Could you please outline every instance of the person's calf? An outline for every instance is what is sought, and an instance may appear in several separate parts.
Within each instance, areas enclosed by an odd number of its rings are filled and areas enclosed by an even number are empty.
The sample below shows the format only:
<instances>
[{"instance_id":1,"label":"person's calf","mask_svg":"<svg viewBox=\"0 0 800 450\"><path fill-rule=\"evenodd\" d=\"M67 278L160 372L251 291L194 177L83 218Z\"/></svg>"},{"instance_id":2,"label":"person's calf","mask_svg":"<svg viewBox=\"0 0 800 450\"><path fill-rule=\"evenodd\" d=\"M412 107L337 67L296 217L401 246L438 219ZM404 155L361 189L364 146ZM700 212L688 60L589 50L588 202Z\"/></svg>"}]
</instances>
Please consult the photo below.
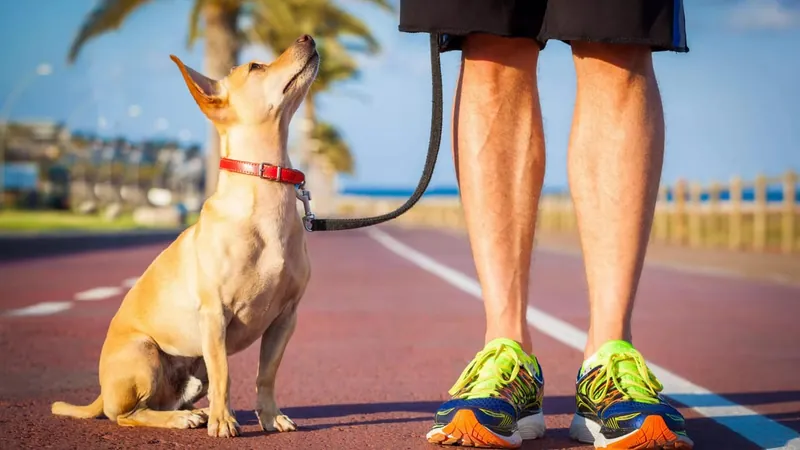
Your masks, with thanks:
<instances>
[{"instance_id":1,"label":"person's calf","mask_svg":"<svg viewBox=\"0 0 800 450\"><path fill-rule=\"evenodd\" d=\"M464 45L462 69L454 109L454 151L465 218L477 271L482 286L487 323L486 343L496 338L508 338L519 342L527 352L532 351L526 316L530 262L536 213L543 180L545 160L543 131L536 79L536 64L540 47L534 40L512 39L480 34L468 36Z\"/></svg>"},{"instance_id":2,"label":"person's calf","mask_svg":"<svg viewBox=\"0 0 800 450\"><path fill-rule=\"evenodd\" d=\"M653 69L651 50L646 47L575 42L573 46L578 84L578 91L568 159L569 178L585 260L591 315L589 334L584 356L588 357L605 342L615 340L631 341L631 316L650 231L662 165L664 145L664 125L661 101Z\"/></svg>"}]
</instances>

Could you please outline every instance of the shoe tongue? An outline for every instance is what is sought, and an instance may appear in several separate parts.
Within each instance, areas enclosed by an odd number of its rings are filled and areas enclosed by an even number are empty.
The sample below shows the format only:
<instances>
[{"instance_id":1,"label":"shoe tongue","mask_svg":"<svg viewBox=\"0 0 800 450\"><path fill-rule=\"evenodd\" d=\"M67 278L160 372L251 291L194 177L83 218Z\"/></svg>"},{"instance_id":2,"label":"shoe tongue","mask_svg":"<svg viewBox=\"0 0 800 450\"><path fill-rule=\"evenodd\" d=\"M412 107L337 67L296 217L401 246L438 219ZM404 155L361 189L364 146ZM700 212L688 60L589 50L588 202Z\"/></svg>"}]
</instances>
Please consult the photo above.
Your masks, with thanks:
<instances>
[{"instance_id":1,"label":"shoe tongue","mask_svg":"<svg viewBox=\"0 0 800 450\"><path fill-rule=\"evenodd\" d=\"M512 352L517 351L521 351L519 344L512 340L506 339L495 339L485 346L487 350L499 350L501 345L505 345L507 349L509 346L513 351L496 351L488 358L478 372L478 381L475 386L481 385L486 382L495 382L498 375L502 373L505 378L508 374L506 372L514 368L515 362Z\"/></svg>"},{"instance_id":2,"label":"shoe tongue","mask_svg":"<svg viewBox=\"0 0 800 450\"><path fill-rule=\"evenodd\" d=\"M585 360L582 366L582 375L597 366L607 364L611 355L617 353L634 351L634 347L628 342L619 340L609 341L599 348L595 353Z\"/></svg>"},{"instance_id":3,"label":"shoe tongue","mask_svg":"<svg viewBox=\"0 0 800 450\"><path fill-rule=\"evenodd\" d=\"M582 375L598 365L607 365L612 354L627 352L636 352L635 348L628 342L620 340L615 340L606 343L584 362L582 369ZM631 374L638 374L638 369L635 361L631 359L616 362L616 373L621 384L625 389L627 394L631 394L631 390L646 396L650 396L647 391L637 386L642 383L639 376Z\"/></svg>"},{"instance_id":4,"label":"shoe tongue","mask_svg":"<svg viewBox=\"0 0 800 450\"><path fill-rule=\"evenodd\" d=\"M506 338L495 338L486 344L484 348L486 349L497 348L503 345L513 348L518 351L522 351L520 344L516 341Z\"/></svg>"}]
</instances>

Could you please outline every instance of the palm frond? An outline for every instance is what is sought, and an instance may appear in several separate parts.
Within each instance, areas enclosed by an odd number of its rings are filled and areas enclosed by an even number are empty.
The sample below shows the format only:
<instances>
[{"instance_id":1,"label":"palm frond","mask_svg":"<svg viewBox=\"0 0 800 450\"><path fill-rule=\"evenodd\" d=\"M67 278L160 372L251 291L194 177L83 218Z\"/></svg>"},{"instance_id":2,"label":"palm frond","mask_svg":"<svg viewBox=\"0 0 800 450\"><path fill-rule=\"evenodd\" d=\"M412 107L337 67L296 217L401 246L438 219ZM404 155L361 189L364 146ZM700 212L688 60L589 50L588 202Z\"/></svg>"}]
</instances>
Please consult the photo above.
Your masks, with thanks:
<instances>
[{"instance_id":1,"label":"palm frond","mask_svg":"<svg viewBox=\"0 0 800 450\"><path fill-rule=\"evenodd\" d=\"M187 38L187 46L191 47L200 36L200 30L201 14L203 7L208 0L195 0L189 18L189 30Z\"/></svg>"},{"instance_id":2,"label":"palm frond","mask_svg":"<svg viewBox=\"0 0 800 450\"><path fill-rule=\"evenodd\" d=\"M89 40L107 32L118 29L127 17L129 17L132 13L153 0L100 0L97 5L89 14L86 18L71 45L68 56L68 63L71 64L75 61L80 51Z\"/></svg>"},{"instance_id":3,"label":"palm frond","mask_svg":"<svg viewBox=\"0 0 800 450\"><path fill-rule=\"evenodd\" d=\"M329 162L336 172L340 173L353 174L355 170L354 160L350 149L347 143L337 128L332 124L325 122L317 122L312 132L312 138L316 140L319 144L316 155L325 159Z\"/></svg>"},{"instance_id":4,"label":"palm frond","mask_svg":"<svg viewBox=\"0 0 800 450\"><path fill-rule=\"evenodd\" d=\"M320 55L320 64L317 77L314 84L310 87L313 94L329 90L335 84L342 81L359 79L360 73L357 62L348 51L335 40L322 41L318 46L318 51Z\"/></svg>"},{"instance_id":5,"label":"palm frond","mask_svg":"<svg viewBox=\"0 0 800 450\"><path fill-rule=\"evenodd\" d=\"M320 43L330 40L348 39L362 44L361 48L354 45L350 48L370 54L374 54L380 51L380 44L372 34L367 24L329 0L298 0L282 1L283 9L278 12L273 0L258 0L265 4L260 8L253 8L253 26L256 30L249 33L250 36L261 36L262 42L252 42L260 44L279 52L291 45L298 36L305 34L311 35Z\"/></svg>"},{"instance_id":6,"label":"palm frond","mask_svg":"<svg viewBox=\"0 0 800 450\"><path fill-rule=\"evenodd\" d=\"M396 12L396 7L397 0L391 1L393 0L362 0L363 2L372 4L377 6L382 9L386 10L388 12Z\"/></svg>"},{"instance_id":7,"label":"palm frond","mask_svg":"<svg viewBox=\"0 0 800 450\"><path fill-rule=\"evenodd\" d=\"M319 29L316 33L323 38L335 37L350 36L365 43L368 53L376 53L380 50L380 46L377 40L372 34L369 26L362 20L326 1L319 11L321 15Z\"/></svg>"},{"instance_id":8,"label":"palm frond","mask_svg":"<svg viewBox=\"0 0 800 450\"><path fill-rule=\"evenodd\" d=\"M294 12L289 2L282 0L251 0L247 5L246 14L251 19L251 24L242 30L245 40L251 44L262 45L276 52L280 52L291 44L301 33L293 38L289 36L295 20Z\"/></svg>"}]
</instances>

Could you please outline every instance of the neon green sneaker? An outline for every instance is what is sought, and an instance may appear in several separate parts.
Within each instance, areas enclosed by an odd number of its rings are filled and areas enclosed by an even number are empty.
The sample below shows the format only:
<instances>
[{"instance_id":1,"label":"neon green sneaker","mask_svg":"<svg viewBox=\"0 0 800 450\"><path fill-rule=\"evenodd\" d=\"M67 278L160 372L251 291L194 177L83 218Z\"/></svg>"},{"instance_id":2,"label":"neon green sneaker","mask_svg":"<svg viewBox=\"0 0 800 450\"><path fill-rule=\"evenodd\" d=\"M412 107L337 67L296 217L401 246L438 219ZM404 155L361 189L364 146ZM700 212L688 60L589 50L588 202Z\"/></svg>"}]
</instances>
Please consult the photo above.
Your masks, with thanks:
<instances>
[{"instance_id":1,"label":"neon green sneaker","mask_svg":"<svg viewBox=\"0 0 800 450\"><path fill-rule=\"evenodd\" d=\"M524 352L516 341L501 338L490 341L473 359L450 390L451 399L440 406L435 415L433 427L427 435L427 440L435 444L503 448L520 448L523 439L537 439L545 434L545 425L542 407L544 381L541 368L536 358Z\"/></svg>"},{"instance_id":2,"label":"neon green sneaker","mask_svg":"<svg viewBox=\"0 0 800 450\"><path fill-rule=\"evenodd\" d=\"M584 363L577 380L576 409L569 432L571 438L586 443L593 443L596 449L693 449L693 442L686 434L683 416L660 395L663 386L647 367L644 358L630 343L623 341L609 341Z\"/></svg>"}]
</instances>

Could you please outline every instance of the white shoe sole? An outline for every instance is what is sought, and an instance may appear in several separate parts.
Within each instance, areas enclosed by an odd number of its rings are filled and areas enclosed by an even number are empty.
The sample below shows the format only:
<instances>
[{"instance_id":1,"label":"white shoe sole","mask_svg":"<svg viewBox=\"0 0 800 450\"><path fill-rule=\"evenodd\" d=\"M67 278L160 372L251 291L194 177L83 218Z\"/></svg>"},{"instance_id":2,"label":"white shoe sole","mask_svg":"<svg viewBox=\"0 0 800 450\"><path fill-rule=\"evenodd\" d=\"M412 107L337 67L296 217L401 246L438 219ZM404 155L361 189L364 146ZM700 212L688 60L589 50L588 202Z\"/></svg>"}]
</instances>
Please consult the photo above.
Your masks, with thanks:
<instances>
[{"instance_id":1,"label":"white shoe sole","mask_svg":"<svg viewBox=\"0 0 800 450\"><path fill-rule=\"evenodd\" d=\"M524 440L528 440L537 439L543 437L546 431L546 427L543 412L541 412L536 414L524 417L517 422L520 437Z\"/></svg>"},{"instance_id":2,"label":"white shoe sole","mask_svg":"<svg viewBox=\"0 0 800 450\"><path fill-rule=\"evenodd\" d=\"M646 425L640 429L621 437L608 439L600 432L601 426L595 422L582 416L574 414L569 430L569 438L588 444L593 444L595 448L628 448L615 445L635 435L639 435L637 440L642 446L634 448L663 449L676 449L685 450L692 449L694 445L693 441L685 436L675 434L669 430L661 417L657 416L651 416L646 419Z\"/></svg>"}]
</instances>

